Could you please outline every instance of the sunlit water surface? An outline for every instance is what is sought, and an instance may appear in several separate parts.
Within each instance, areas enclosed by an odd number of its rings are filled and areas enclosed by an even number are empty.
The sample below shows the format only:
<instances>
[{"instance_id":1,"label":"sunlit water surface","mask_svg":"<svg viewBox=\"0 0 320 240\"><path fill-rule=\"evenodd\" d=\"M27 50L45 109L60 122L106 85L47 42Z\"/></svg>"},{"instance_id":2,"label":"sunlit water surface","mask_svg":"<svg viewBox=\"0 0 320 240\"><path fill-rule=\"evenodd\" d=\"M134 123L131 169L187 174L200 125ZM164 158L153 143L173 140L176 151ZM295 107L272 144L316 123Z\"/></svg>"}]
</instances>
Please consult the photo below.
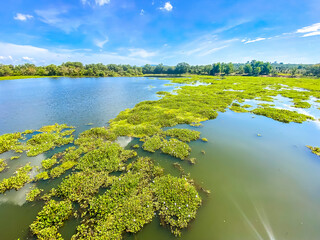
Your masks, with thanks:
<instances>
[{"instance_id":1,"label":"sunlit water surface","mask_svg":"<svg viewBox=\"0 0 320 240\"><path fill-rule=\"evenodd\" d=\"M198 212L196 220L192 222L189 228L183 232L181 239L218 240L248 240L261 239L316 240L320 239L320 158L312 154L304 145L320 146L319 126L314 122L284 124L261 116L254 116L248 113L235 113L229 111L219 114L217 119L205 122L202 127L179 126L198 130L209 140L206 144L200 140L191 143L193 157L198 158L195 166L158 153L151 154L138 150L139 155L150 156L166 169L166 172L179 176L178 171L171 164L178 161L202 187L211 191L210 195L201 194L203 198L203 205ZM168 81L144 78L64 78L52 79L29 79L0 82L0 134L28 129L37 129L44 125L59 123L66 123L77 127L77 133L92 127L85 124L93 123L93 127L105 125L121 111L145 100L157 100L156 91L172 91L175 86L164 86ZM0 197L0 239L32 239L27 227L34 220L37 213L42 208L42 203L25 203L25 195L29 190L31 183L17 192L13 190ZM159 226L159 221L156 217L153 222L149 224L140 232L134 235L126 235L126 239L152 240L175 239L168 229ZM19 167L30 161L36 166L44 159L51 156L56 150L31 158L24 156L17 160L8 160L10 167L9 171L0 174L0 179L10 176ZM71 218L60 231L66 240L71 238L79 221ZM141 144L137 139L121 138L118 143L129 148L136 143ZM61 178L43 183L38 183L39 187L46 189L58 185ZM13 153L0 154L0 158L9 158Z\"/></svg>"}]
</instances>

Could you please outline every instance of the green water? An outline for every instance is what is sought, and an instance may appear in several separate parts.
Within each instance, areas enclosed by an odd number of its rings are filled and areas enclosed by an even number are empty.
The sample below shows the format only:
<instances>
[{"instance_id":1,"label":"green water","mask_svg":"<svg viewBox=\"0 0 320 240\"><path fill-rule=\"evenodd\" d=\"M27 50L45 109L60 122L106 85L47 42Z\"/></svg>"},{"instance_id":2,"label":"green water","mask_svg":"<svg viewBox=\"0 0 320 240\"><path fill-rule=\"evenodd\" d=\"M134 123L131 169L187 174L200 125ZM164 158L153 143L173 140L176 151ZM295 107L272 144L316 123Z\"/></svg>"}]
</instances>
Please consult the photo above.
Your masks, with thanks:
<instances>
[{"instance_id":1,"label":"green water","mask_svg":"<svg viewBox=\"0 0 320 240\"><path fill-rule=\"evenodd\" d=\"M156 152L152 154L138 150L139 155L149 156L166 169L166 172L179 175L178 170L173 167L172 163L179 162L195 181L204 188L212 191L208 196L202 192L203 204L197 214L196 220L191 223L189 228L183 231L181 239L249 240L260 239L316 240L320 239L320 158L309 151L304 145L320 146L320 126L313 122L307 122L303 124L285 124L260 116L253 118L251 114L243 113L235 113L229 111L219 114L217 119L205 122L201 128L193 128L189 126L182 126L200 131L202 137L206 137L209 141L205 143L200 140L191 143L192 152L191 157L197 158L197 163L193 165ZM34 220L37 213L41 208L41 203L25 203L24 198L30 184L19 191L11 191L0 197L0 239L32 239L28 231L28 225ZM169 230L160 226L160 221L156 217L151 224L146 225L142 231L134 235L126 235L125 239L134 239L145 240L176 239ZM10 162L11 169L6 173L1 173L1 178L11 174L15 168L31 160L35 164L53 153L47 153L31 159L24 157ZM61 230L62 235L67 239L71 237L79 221L74 219L69 219ZM98 116L81 116L81 122L91 122L93 118L106 122L114 116L101 117L97 107ZM147 98L151 99L155 98L155 93L166 81L158 83L148 83L144 86L155 85L158 89L153 90ZM62 181L58 179L53 181L42 183L40 187L48 189ZM133 139L126 148L136 144L142 144L137 139ZM133 107L133 98L126 103L126 107ZM77 125L77 119L70 119L71 124ZM130 88L134 89L135 84L129 85L131 80L127 80ZM150 89L136 93L144 95ZM69 85L62 81L58 86ZM81 108L75 112L86 113ZM99 101L102 110L104 103ZM112 102L114 108L117 101ZM100 86L105 83L98 81ZM63 112L59 115L65 117ZM137 86L141 87L140 82ZM205 154L201 153L204 149Z\"/></svg>"}]
</instances>

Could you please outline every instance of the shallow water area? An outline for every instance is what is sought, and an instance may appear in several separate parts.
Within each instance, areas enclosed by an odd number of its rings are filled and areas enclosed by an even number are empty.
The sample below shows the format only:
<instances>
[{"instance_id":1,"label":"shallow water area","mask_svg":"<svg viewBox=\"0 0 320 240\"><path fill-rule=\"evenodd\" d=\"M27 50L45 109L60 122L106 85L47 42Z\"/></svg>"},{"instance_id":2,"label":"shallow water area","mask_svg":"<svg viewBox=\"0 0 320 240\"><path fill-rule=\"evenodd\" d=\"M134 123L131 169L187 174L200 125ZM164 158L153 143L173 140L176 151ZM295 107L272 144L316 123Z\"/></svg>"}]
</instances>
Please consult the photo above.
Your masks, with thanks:
<instances>
[{"instance_id":1,"label":"shallow water area","mask_svg":"<svg viewBox=\"0 0 320 240\"><path fill-rule=\"evenodd\" d=\"M202 193L203 205L199 210L195 219L187 230L183 231L181 239L191 239L246 240L263 239L318 240L320 235L320 158L312 153L305 145L320 146L320 129L316 123L309 121L302 124L291 123L286 124L261 116L256 116L249 113L235 113L229 110L218 115L217 119L204 122L202 127L192 127L184 124L176 127L193 129L201 132L201 137L208 138L208 143L200 140L189 143L192 149L191 156L197 159L195 165L157 152L151 153L143 151L140 147L137 151L140 156L149 156L166 169L166 173L171 173L178 176L180 172L171 164L178 162L200 186L211 191L208 196ZM158 99L157 91L171 91L180 84L165 86L170 81L144 78L59 78L57 79L28 79L0 82L0 111L4 114L0 121L0 133L37 129L44 125L59 123L64 123L78 127L77 133L92 127L103 126L125 108L130 108L141 101ZM25 203L24 198L30 184L17 191L13 190L0 197L0 239L31 239L28 228L41 208L42 202ZM146 225L142 231L134 235L127 235L125 239L149 240L176 239L169 230L160 226L160 221L155 217L152 223ZM0 179L10 176L18 167L30 162L34 165L38 165L44 159L49 157L59 149L28 159L23 153L20 159L10 160L12 153L1 154L0 158L6 158L10 168L7 172L0 173ZM70 219L60 231L66 240L74 233L78 220ZM129 149L136 144L142 144L139 140L121 136L116 142ZM56 185L62 179L57 179L38 183L38 187L46 189ZM286 98L276 99L276 107L284 107L293 104ZM241 104L255 105L261 101L247 101ZM85 126L89 123L95 123L91 126Z\"/></svg>"}]
</instances>

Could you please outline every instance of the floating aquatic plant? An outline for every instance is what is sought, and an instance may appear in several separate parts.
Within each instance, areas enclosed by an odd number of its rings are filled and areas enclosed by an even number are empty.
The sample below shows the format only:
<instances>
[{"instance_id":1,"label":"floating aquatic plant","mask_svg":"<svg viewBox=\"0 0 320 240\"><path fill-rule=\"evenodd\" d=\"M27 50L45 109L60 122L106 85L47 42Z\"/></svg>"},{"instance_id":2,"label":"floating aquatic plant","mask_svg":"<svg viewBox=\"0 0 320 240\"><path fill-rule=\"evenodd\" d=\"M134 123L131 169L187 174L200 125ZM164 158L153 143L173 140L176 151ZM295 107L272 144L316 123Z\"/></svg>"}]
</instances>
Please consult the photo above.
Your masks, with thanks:
<instances>
[{"instance_id":1,"label":"floating aquatic plant","mask_svg":"<svg viewBox=\"0 0 320 240\"><path fill-rule=\"evenodd\" d=\"M43 190L44 189L34 188L27 194L26 199L26 200L30 202L35 200L41 193Z\"/></svg>"},{"instance_id":2,"label":"floating aquatic plant","mask_svg":"<svg viewBox=\"0 0 320 240\"><path fill-rule=\"evenodd\" d=\"M164 133L165 135L176 138L184 142L187 142L194 141L200 138L200 132L192 130L186 129L182 129L174 128L172 129L166 130Z\"/></svg>"},{"instance_id":3,"label":"floating aquatic plant","mask_svg":"<svg viewBox=\"0 0 320 240\"><path fill-rule=\"evenodd\" d=\"M32 169L33 168L29 165L31 164L29 163L24 166L20 168L16 171L15 175L11 177L6 179L6 178L1 181L0 184L0 193L3 193L8 190L13 189L17 190L21 188L30 180L30 176L28 174Z\"/></svg>"},{"instance_id":4,"label":"floating aquatic plant","mask_svg":"<svg viewBox=\"0 0 320 240\"><path fill-rule=\"evenodd\" d=\"M0 159L0 173L4 171L7 167L7 163L6 163L5 159Z\"/></svg>"},{"instance_id":5,"label":"floating aquatic plant","mask_svg":"<svg viewBox=\"0 0 320 240\"><path fill-rule=\"evenodd\" d=\"M307 146L312 152L313 153L319 156L320 156L320 148L318 147Z\"/></svg>"},{"instance_id":6,"label":"floating aquatic plant","mask_svg":"<svg viewBox=\"0 0 320 240\"><path fill-rule=\"evenodd\" d=\"M72 212L72 205L70 201L60 201L50 200L37 215L37 219L30 225L31 232L39 239L62 239L61 235L58 231L63 225L64 221L65 221L71 216Z\"/></svg>"},{"instance_id":7,"label":"floating aquatic plant","mask_svg":"<svg viewBox=\"0 0 320 240\"><path fill-rule=\"evenodd\" d=\"M185 143L174 138L171 138L169 141L165 140L164 141L162 146L161 149L162 152L181 159L182 160L186 159L189 155L191 151L191 149L188 144Z\"/></svg>"},{"instance_id":8,"label":"floating aquatic plant","mask_svg":"<svg viewBox=\"0 0 320 240\"><path fill-rule=\"evenodd\" d=\"M279 109L267 107L268 108L258 108L252 111L254 114L261 115L268 117L281 122L288 123L292 122L301 123L308 120L314 120L314 118L310 116L296 112L283 109Z\"/></svg>"}]
</instances>

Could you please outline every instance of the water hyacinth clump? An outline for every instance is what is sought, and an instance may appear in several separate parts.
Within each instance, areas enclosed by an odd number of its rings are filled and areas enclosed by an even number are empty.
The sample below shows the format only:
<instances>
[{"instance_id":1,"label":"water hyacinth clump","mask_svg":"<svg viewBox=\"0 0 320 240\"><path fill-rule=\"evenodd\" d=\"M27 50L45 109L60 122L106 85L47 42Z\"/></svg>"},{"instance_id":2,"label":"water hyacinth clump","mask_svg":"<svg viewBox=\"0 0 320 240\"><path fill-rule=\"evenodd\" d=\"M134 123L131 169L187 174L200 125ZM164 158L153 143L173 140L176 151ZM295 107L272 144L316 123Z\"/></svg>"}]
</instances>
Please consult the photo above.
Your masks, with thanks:
<instances>
[{"instance_id":1,"label":"water hyacinth clump","mask_svg":"<svg viewBox=\"0 0 320 240\"><path fill-rule=\"evenodd\" d=\"M174 138L172 138L167 141L168 140L164 140L161 150L163 153L168 154L174 157L178 158L182 160L186 159L189 155L191 151L191 149L187 143L186 145L186 143Z\"/></svg>"},{"instance_id":2,"label":"water hyacinth clump","mask_svg":"<svg viewBox=\"0 0 320 240\"><path fill-rule=\"evenodd\" d=\"M72 203L69 201L61 201L49 200L43 208L38 214L36 219L30 226L31 232L36 235L38 239L62 239L61 235L58 231L63 225L64 221L70 217L72 213Z\"/></svg>"},{"instance_id":3,"label":"water hyacinth clump","mask_svg":"<svg viewBox=\"0 0 320 240\"><path fill-rule=\"evenodd\" d=\"M33 189L27 194L26 199L26 200L32 202L30 201L34 201L38 196L39 198L39 196L43 190L44 189L35 188Z\"/></svg>"},{"instance_id":4,"label":"water hyacinth clump","mask_svg":"<svg viewBox=\"0 0 320 240\"><path fill-rule=\"evenodd\" d=\"M7 168L7 161L6 163L5 159L0 159L0 173L3 171Z\"/></svg>"},{"instance_id":5,"label":"water hyacinth clump","mask_svg":"<svg viewBox=\"0 0 320 240\"><path fill-rule=\"evenodd\" d=\"M307 146L312 152L313 153L319 156L320 156L320 148L318 147Z\"/></svg>"},{"instance_id":6,"label":"water hyacinth clump","mask_svg":"<svg viewBox=\"0 0 320 240\"><path fill-rule=\"evenodd\" d=\"M186 129L182 129L175 128L171 129L164 131L164 134L168 136L176 138L184 142L187 142L194 141L200 138L200 132L192 130Z\"/></svg>"},{"instance_id":7,"label":"water hyacinth clump","mask_svg":"<svg viewBox=\"0 0 320 240\"><path fill-rule=\"evenodd\" d=\"M1 135L0 138L0 154L10 150L15 150L21 145L19 141L22 137L22 134L18 132L17 133L13 133Z\"/></svg>"},{"instance_id":8,"label":"water hyacinth clump","mask_svg":"<svg viewBox=\"0 0 320 240\"><path fill-rule=\"evenodd\" d=\"M143 150L151 152L155 152L155 151L160 149L161 148L163 144L164 138L158 135L155 135L151 137L148 137L145 141L142 146Z\"/></svg>"},{"instance_id":9,"label":"water hyacinth clump","mask_svg":"<svg viewBox=\"0 0 320 240\"><path fill-rule=\"evenodd\" d=\"M60 129L63 127L57 127L54 125L52 125L56 127L52 127L47 129L46 127L47 132L45 132L31 136L33 137L27 141L27 147L26 145L27 152L27 156L35 156L54 148L58 146L60 146L68 144L73 142L75 137L71 136L67 137L65 136L71 135L74 131L74 129L63 132L62 133Z\"/></svg>"},{"instance_id":10,"label":"water hyacinth clump","mask_svg":"<svg viewBox=\"0 0 320 240\"><path fill-rule=\"evenodd\" d=\"M156 207L159 211L159 215L163 223L169 225L171 230L176 236L181 236L181 228L186 228L191 220L195 218L196 212L201 204L201 199L198 194L193 185L190 184L186 179L182 178L178 178L168 175L156 178L154 182L154 189L156 197L157 202Z\"/></svg>"},{"instance_id":11,"label":"water hyacinth clump","mask_svg":"<svg viewBox=\"0 0 320 240\"><path fill-rule=\"evenodd\" d=\"M310 116L299 113L296 112L283 109L279 109L267 107L268 108L258 108L252 111L254 114L261 115L268 117L281 122L288 123L292 122L301 123L308 120L314 120L314 118Z\"/></svg>"},{"instance_id":12,"label":"water hyacinth clump","mask_svg":"<svg viewBox=\"0 0 320 240\"><path fill-rule=\"evenodd\" d=\"M15 175L11 177L6 179L6 178L1 181L0 184L0 193L3 193L8 190L13 189L17 190L21 188L27 183L29 182L30 178L31 177L27 174L32 170L32 167L30 165L30 163L29 163L24 166L20 168L16 171Z\"/></svg>"},{"instance_id":13,"label":"water hyacinth clump","mask_svg":"<svg viewBox=\"0 0 320 240\"><path fill-rule=\"evenodd\" d=\"M231 110L238 113L248 112L249 111L244 108L240 106L241 105L237 103L233 103L229 108Z\"/></svg>"},{"instance_id":14,"label":"water hyacinth clump","mask_svg":"<svg viewBox=\"0 0 320 240\"><path fill-rule=\"evenodd\" d=\"M302 108L307 109L311 107L311 104L307 102L299 101L295 101L293 107L298 108Z\"/></svg>"}]
</instances>

